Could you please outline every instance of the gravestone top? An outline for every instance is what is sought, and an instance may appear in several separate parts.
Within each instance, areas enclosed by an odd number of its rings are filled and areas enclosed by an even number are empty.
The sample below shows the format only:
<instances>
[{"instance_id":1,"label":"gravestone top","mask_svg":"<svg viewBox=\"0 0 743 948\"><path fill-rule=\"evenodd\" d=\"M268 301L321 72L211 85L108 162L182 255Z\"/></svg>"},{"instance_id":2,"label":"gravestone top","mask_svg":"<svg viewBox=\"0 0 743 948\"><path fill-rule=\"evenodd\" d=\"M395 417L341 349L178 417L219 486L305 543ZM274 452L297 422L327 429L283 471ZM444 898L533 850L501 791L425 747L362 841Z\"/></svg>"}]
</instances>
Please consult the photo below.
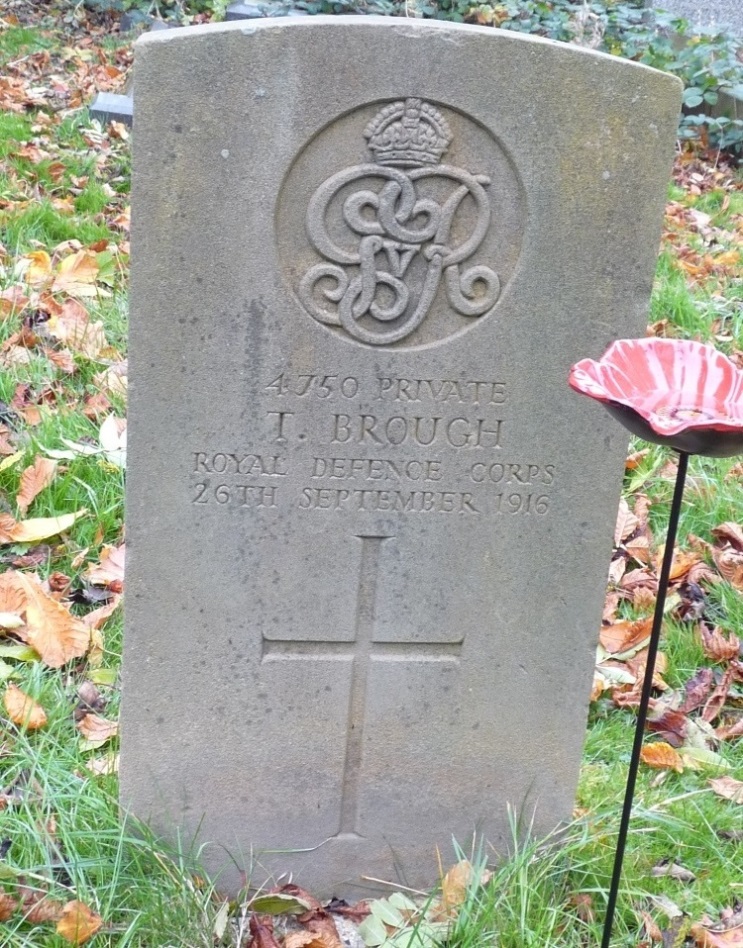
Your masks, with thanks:
<instances>
[{"instance_id":1,"label":"gravestone top","mask_svg":"<svg viewBox=\"0 0 743 948\"><path fill-rule=\"evenodd\" d=\"M137 46L137 129L134 164L131 323L130 467L127 485L128 590L121 773L123 802L161 831L209 843L205 860L227 888L285 871L319 895L359 895L381 878L420 888L436 880L436 848L445 860L476 831L502 852L508 845L508 804L544 832L571 815L581 753L605 580L627 441L566 386L570 364L644 328L678 115L681 83L669 76L600 54L485 28L371 17L256 20L145 37Z\"/></svg>"}]
</instances>

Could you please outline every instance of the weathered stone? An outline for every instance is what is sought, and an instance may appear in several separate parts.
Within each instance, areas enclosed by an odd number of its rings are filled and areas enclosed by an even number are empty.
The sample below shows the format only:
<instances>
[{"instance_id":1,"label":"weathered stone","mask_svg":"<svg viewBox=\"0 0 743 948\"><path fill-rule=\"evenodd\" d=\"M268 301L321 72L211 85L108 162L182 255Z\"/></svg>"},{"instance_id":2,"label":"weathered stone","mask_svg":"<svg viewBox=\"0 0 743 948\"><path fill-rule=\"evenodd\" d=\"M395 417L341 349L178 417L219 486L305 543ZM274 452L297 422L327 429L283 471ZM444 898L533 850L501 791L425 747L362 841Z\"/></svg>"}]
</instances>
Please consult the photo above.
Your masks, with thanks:
<instances>
[{"instance_id":1,"label":"weathered stone","mask_svg":"<svg viewBox=\"0 0 743 948\"><path fill-rule=\"evenodd\" d=\"M230 5L225 12L225 20L229 21L282 16L307 16L307 11L291 7L284 3L276 2L250 3L238 2Z\"/></svg>"},{"instance_id":2,"label":"weathered stone","mask_svg":"<svg viewBox=\"0 0 743 948\"><path fill-rule=\"evenodd\" d=\"M728 29L743 37L743 4L738 0L706 0L702 3L697 0L651 0L646 0L646 6L661 9L673 15L687 19L693 28L714 29Z\"/></svg>"},{"instance_id":3,"label":"weathered stone","mask_svg":"<svg viewBox=\"0 0 743 948\"><path fill-rule=\"evenodd\" d=\"M113 121L121 122L128 126L133 124L133 96L103 92L99 92L89 108L90 119L96 119L103 124Z\"/></svg>"},{"instance_id":4,"label":"weathered stone","mask_svg":"<svg viewBox=\"0 0 743 948\"><path fill-rule=\"evenodd\" d=\"M446 864L476 830L502 852L509 845L508 804L541 833L570 817L580 760L608 562L627 440L601 409L567 389L568 367L580 357L600 355L612 338L643 333L680 102L680 82L664 74L594 52L491 29L371 17L262 20L148 36L138 42L133 241L127 615L121 774L123 803L165 833L207 842L206 863L225 888L287 870L319 895L362 893L370 876L422 887L436 880L436 849Z\"/></svg>"}]
</instances>

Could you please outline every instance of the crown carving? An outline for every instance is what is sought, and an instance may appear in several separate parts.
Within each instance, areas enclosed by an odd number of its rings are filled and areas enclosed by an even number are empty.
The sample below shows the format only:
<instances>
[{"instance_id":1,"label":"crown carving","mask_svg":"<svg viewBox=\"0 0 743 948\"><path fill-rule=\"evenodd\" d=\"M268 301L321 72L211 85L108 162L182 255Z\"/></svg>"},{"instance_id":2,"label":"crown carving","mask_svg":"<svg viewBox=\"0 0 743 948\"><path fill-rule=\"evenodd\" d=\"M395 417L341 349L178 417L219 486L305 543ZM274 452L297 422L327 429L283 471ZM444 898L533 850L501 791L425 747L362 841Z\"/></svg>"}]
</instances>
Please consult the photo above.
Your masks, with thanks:
<instances>
[{"instance_id":1,"label":"crown carving","mask_svg":"<svg viewBox=\"0 0 743 948\"><path fill-rule=\"evenodd\" d=\"M390 104L381 110L364 131L364 136L368 141L368 146L378 164L402 167L417 167L439 164L453 137L448 123L437 109L418 98L410 98Z\"/></svg>"}]
</instances>

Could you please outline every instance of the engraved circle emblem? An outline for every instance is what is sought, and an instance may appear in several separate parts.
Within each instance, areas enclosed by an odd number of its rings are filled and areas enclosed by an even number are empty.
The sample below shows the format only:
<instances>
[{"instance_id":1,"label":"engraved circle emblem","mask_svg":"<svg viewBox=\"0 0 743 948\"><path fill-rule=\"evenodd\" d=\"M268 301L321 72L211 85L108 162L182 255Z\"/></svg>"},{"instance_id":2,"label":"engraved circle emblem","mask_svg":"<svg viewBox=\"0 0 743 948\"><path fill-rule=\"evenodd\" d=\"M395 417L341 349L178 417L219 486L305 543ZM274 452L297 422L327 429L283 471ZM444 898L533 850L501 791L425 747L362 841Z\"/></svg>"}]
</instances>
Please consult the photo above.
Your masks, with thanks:
<instances>
[{"instance_id":1,"label":"engraved circle emblem","mask_svg":"<svg viewBox=\"0 0 743 948\"><path fill-rule=\"evenodd\" d=\"M283 271L301 308L312 319L348 340L370 346L419 347L457 335L492 314L516 265L526 216L523 190L511 162L490 132L460 112L412 97L387 104L372 103L327 126L299 153L282 186L277 213L278 239Z\"/></svg>"}]
</instances>

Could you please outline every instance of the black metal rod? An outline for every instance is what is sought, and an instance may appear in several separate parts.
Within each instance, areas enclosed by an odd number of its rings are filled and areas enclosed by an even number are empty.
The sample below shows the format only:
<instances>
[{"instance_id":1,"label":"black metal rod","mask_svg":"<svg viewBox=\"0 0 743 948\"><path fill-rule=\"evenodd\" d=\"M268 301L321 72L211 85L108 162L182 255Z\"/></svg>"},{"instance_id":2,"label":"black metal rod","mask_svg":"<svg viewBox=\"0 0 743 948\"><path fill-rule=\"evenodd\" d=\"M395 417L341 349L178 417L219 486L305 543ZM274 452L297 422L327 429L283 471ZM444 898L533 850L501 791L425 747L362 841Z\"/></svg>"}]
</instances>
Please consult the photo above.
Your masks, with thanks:
<instances>
[{"instance_id":1,"label":"black metal rod","mask_svg":"<svg viewBox=\"0 0 743 948\"><path fill-rule=\"evenodd\" d=\"M610 948L610 943L631 813L652 687L653 677L663 620L670 574L689 457L688 453L680 452L675 488L670 513L663 560L659 582L642 690L620 824L612 878L610 886L601 948Z\"/></svg>"}]
</instances>

